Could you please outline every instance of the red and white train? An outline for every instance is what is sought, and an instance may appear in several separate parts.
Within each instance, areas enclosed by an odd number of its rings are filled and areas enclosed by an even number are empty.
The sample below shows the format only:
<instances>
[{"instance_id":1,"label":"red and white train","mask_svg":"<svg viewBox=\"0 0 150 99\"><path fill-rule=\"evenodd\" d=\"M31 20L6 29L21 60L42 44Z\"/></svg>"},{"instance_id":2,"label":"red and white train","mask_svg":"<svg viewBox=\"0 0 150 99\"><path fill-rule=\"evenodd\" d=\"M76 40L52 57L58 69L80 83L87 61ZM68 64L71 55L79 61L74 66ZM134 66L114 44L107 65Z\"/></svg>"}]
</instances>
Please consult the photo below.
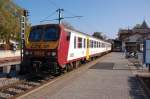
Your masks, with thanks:
<instances>
[{"instance_id":1,"label":"red and white train","mask_svg":"<svg viewBox=\"0 0 150 99\"><path fill-rule=\"evenodd\" d=\"M23 61L21 66L21 70L27 72L39 71L43 69L49 69L51 72L56 74L59 73L63 70L69 70L73 68L76 68L79 63L80 62L84 62L90 60L95 57L99 56L104 53L111 51L111 43L101 40L89 35L83 33L78 31L73 30L66 28L62 25L56 24L44 24L46 25L41 25L33 26L29 35L28 40L26 40L24 52Z\"/></svg>"}]
</instances>

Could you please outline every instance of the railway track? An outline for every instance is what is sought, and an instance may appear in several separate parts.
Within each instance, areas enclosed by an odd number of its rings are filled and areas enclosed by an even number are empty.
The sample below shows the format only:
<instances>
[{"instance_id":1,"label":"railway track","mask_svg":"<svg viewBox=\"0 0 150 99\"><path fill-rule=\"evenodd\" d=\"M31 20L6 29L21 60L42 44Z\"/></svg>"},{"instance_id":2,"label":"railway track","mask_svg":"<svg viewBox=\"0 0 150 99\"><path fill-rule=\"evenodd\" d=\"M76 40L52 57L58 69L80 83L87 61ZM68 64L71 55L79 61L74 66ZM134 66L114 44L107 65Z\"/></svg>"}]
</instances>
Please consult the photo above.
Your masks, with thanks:
<instances>
[{"instance_id":1,"label":"railway track","mask_svg":"<svg viewBox=\"0 0 150 99\"><path fill-rule=\"evenodd\" d=\"M17 97L22 95L28 92L41 86L46 83L50 82L51 81L55 78L58 78L51 75L47 73L49 72L44 72L46 73L41 73L33 76L33 74L31 78L31 75L28 75L26 78L26 79L18 81L18 82L5 86L0 88L0 99L13 99L17 98Z\"/></svg>"}]
</instances>

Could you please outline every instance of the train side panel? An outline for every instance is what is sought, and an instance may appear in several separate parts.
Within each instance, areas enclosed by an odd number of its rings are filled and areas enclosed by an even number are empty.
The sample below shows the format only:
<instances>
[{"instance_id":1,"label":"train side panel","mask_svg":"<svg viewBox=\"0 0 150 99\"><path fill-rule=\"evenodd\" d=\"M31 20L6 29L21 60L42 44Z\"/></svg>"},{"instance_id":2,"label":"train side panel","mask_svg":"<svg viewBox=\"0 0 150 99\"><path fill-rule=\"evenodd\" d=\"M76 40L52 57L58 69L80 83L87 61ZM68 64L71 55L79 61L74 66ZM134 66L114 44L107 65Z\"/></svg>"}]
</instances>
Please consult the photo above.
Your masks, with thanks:
<instances>
[{"instance_id":1,"label":"train side panel","mask_svg":"<svg viewBox=\"0 0 150 99\"><path fill-rule=\"evenodd\" d=\"M70 43L70 39L69 36L70 38L70 33L67 31L65 31L63 26L61 26L61 33L59 43L57 50L58 56L57 54L58 59L58 63L63 69L65 66L66 63L67 65L67 60L68 52Z\"/></svg>"},{"instance_id":2,"label":"train side panel","mask_svg":"<svg viewBox=\"0 0 150 99\"><path fill-rule=\"evenodd\" d=\"M102 53L107 52L111 50L111 44L101 40L95 38L84 34L73 31L71 31L70 40L69 48L68 53L67 61L72 61L80 59L87 59L88 61L88 58L93 56L97 56ZM97 42L96 43L96 45L93 44L93 47L91 47L91 41ZM79 38L81 38L81 43L79 40ZM81 44L82 42L81 47L80 46L80 42Z\"/></svg>"},{"instance_id":3,"label":"train side panel","mask_svg":"<svg viewBox=\"0 0 150 99\"><path fill-rule=\"evenodd\" d=\"M83 46L87 46L83 44L83 40L86 39L86 36L82 34L72 31L71 30L70 41L68 54L67 61L70 61L77 60L86 56L86 47ZM82 44L81 43L81 48L79 47L80 45L78 40L80 39L78 38L82 38L81 42Z\"/></svg>"}]
</instances>

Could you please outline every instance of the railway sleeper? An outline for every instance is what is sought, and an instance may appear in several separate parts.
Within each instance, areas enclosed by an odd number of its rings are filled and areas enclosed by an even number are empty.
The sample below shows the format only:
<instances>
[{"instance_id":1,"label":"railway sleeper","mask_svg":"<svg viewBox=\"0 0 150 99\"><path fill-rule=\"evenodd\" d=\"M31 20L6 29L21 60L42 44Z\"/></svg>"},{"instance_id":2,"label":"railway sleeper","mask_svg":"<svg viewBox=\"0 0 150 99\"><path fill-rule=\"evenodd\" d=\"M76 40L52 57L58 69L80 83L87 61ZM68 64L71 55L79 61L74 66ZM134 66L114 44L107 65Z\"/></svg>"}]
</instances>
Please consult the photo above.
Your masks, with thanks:
<instances>
[{"instance_id":1,"label":"railway sleeper","mask_svg":"<svg viewBox=\"0 0 150 99\"><path fill-rule=\"evenodd\" d=\"M7 90L11 92L11 95L13 92L15 96L16 94L24 92L24 90L13 88L8 88Z\"/></svg>"},{"instance_id":2,"label":"railway sleeper","mask_svg":"<svg viewBox=\"0 0 150 99\"><path fill-rule=\"evenodd\" d=\"M21 87L17 86L14 87L15 89L19 89L25 91L28 89Z\"/></svg>"},{"instance_id":3,"label":"railway sleeper","mask_svg":"<svg viewBox=\"0 0 150 99\"><path fill-rule=\"evenodd\" d=\"M3 99L9 98L14 96L13 95L6 93L0 92L0 98Z\"/></svg>"},{"instance_id":4,"label":"railway sleeper","mask_svg":"<svg viewBox=\"0 0 150 99\"><path fill-rule=\"evenodd\" d=\"M24 84L34 87L40 85L40 83L32 82L25 82Z\"/></svg>"},{"instance_id":5,"label":"railway sleeper","mask_svg":"<svg viewBox=\"0 0 150 99\"><path fill-rule=\"evenodd\" d=\"M13 91L9 91L7 88L6 90L2 91L3 93L12 95L13 96L17 94L17 93Z\"/></svg>"},{"instance_id":6,"label":"railway sleeper","mask_svg":"<svg viewBox=\"0 0 150 99\"><path fill-rule=\"evenodd\" d=\"M21 88L28 89L32 88L33 87L28 85L22 84L18 84L20 85L16 85Z\"/></svg>"}]
</instances>

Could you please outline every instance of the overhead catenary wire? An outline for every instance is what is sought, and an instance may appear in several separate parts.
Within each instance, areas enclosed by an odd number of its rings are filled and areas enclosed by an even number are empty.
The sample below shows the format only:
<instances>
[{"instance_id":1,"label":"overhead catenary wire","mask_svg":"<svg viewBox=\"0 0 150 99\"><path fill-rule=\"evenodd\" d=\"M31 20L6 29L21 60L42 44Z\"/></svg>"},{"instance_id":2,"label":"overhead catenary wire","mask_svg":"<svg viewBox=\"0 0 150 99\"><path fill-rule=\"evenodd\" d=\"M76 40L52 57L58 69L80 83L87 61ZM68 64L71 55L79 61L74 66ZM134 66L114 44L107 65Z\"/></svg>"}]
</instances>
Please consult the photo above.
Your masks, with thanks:
<instances>
[{"instance_id":1,"label":"overhead catenary wire","mask_svg":"<svg viewBox=\"0 0 150 99\"><path fill-rule=\"evenodd\" d=\"M100 27L93 27L93 25L85 20L79 20L81 21L85 21L82 23L86 24L86 27L88 24L88 28L90 25L90 28L96 29L98 32L99 28ZM57 4L52 0L47 0L50 4L56 8L61 8L63 7ZM65 11L66 12L74 17L75 15L76 17L76 15L67 9L64 9ZM44 20L46 21L50 21L59 20L57 19L54 19L50 20ZM64 17L61 19L67 18L68 19L73 17ZM78 18L83 17L83 16L78 17L77 15Z\"/></svg>"},{"instance_id":2,"label":"overhead catenary wire","mask_svg":"<svg viewBox=\"0 0 150 99\"><path fill-rule=\"evenodd\" d=\"M67 19L72 18L80 18L84 16L73 16L71 17L64 17L64 19L67 18Z\"/></svg>"},{"instance_id":3,"label":"overhead catenary wire","mask_svg":"<svg viewBox=\"0 0 150 99\"><path fill-rule=\"evenodd\" d=\"M60 8L60 6L51 0L47 0L48 2L56 8Z\"/></svg>"},{"instance_id":4,"label":"overhead catenary wire","mask_svg":"<svg viewBox=\"0 0 150 99\"><path fill-rule=\"evenodd\" d=\"M89 26L87 27L90 27L97 30L96 31L100 30L99 29L98 27L92 27L94 26L90 24L92 23L89 23L85 20L79 20L81 21L85 21L82 23L86 23L85 24ZM79 17L80 18L84 16L75 16L77 15L73 13L69 10L67 9L63 9L66 10L64 11L73 16ZM63 17L66 18L71 18L69 17ZM52 0L50 0L50 1L51 1Z\"/></svg>"},{"instance_id":5,"label":"overhead catenary wire","mask_svg":"<svg viewBox=\"0 0 150 99\"><path fill-rule=\"evenodd\" d=\"M47 21L52 21L57 20L59 19L54 19L50 20L47 18L49 18L56 14L56 11L55 11L40 21L40 23ZM50 4L56 8L60 7L56 4L56 3L51 0L47 0L49 3Z\"/></svg>"},{"instance_id":6,"label":"overhead catenary wire","mask_svg":"<svg viewBox=\"0 0 150 99\"><path fill-rule=\"evenodd\" d=\"M65 9L65 13L66 11L67 13L73 15L71 16L75 16L77 15L73 13L67 9Z\"/></svg>"},{"instance_id":7,"label":"overhead catenary wire","mask_svg":"<svg viewBox=\"0 0 150 99\"><path fill-rule=\"evenodd\" d=\"M48 0L50 3L52 5L56 8L63 8L63 7L57 4L52 0ZM67 9L63 9L66 11L64 12L69 12L67 13L73 16L75 16L77 15L73 13Z\"/></svg>"},{"instance_id":8,"label":"overhead catenary wire","mask_svg":"<svg viewBox=\"0 0 150 99\"><path fill-rule=\"evenodd\" d=\"M56 11L55 11L40 21L40 23L45 21L50 17L51 17L56 14Z\"/></svg>"},{"instance_id":9,"label":"overhead catenary wire","mask_svg":"<svg viewBox=\"0 0 150 99\"><path fill-rule=\"evenodd\" d=\"M57 11L52 13L52 14L45 18L41 21L39 22L51 21L58 20L59 22L59 24L61 24L61 20L66 19L76 18L80 18L84 16L78 16L64 17L62 16L62 12L65 10L60 8L56 10ZM57 19L48 20L48 18L54 14L54 13L58 12L58 16L59 15Z\"/></svg>"},{"instance_id":10,"label":"overhead catenary wire","mask_svg":"<svg viewBox=\"0 0 150 99\"><path fill-rule=\"evenodd\" d=\"M48 2L56 8L63 8L63 7L57 4L52 0L47 0ZM72 16L76 16L77 15L73 13L67 9L64 9L66 13L67 11L69 15L70 13Z\"/></svg>"}]
</instances>

